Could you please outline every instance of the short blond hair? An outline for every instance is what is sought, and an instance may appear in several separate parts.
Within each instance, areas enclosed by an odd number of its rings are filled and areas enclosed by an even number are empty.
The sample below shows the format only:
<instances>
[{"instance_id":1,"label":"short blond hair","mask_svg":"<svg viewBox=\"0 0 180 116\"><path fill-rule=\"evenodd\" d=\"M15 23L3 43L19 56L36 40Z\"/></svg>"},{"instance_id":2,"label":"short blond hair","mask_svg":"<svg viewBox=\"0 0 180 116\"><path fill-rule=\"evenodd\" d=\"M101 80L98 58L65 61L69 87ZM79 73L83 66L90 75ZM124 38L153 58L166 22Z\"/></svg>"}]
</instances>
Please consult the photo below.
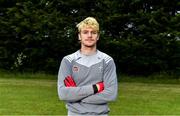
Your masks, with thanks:
<instances>
[{"instance_id":1,"label":"short blond hair","mask_svg":"<svg viewBox=\"0 0 180 116\"><path fill-rule=\"evenodd\" d=\"M91 17L88 17L86 18L75 26L78 28L78 32L79 32L83 29L81 28L90 27L92 28L98 32L99 32L99 24L95 18Z\"/></svg>"}]
</instances>

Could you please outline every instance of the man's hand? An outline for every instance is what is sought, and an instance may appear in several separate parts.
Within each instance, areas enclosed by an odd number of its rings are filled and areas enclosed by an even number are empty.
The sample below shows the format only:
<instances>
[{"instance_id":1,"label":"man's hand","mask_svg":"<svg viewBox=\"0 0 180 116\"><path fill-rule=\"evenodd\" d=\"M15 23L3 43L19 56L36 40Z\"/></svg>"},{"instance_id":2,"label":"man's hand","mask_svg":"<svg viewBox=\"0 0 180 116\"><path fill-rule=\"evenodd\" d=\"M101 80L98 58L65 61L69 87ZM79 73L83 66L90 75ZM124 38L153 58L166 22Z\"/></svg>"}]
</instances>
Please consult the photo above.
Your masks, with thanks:
<instances>
[{"instance_id":1,"label":"man's hand","mask_svg":"<svg viewBox=\"0 0 180 116\"><path fill-rule=\"evenodd\" d=\"M94 86L93 84L94 93L99 93L103 91L104 89L104 83L103 82L100 82L96 83Z\"/></svg>"},{"instance_id":2,"label":"man's hand","mask_svg":"<svg viewBox=\"0 0 180 116\"><path fill-rule=\"evenodd\" d=\"M98 92L96 93L99 93L103 91L104 89L104 83L102 82L100 82L96 84L97 88L98 88Z\"/></svg>"},{"instance_id":3,"label":"man's hand","mask_svg":"<svg viewBox=\"0 0 180 116\"><path fill-rule=\"evenodd\" d=\"M73 76L67 76L64 81L65 86L68 87L76 87L76 84L72 77Z\"/></svg>"}]
</instances>

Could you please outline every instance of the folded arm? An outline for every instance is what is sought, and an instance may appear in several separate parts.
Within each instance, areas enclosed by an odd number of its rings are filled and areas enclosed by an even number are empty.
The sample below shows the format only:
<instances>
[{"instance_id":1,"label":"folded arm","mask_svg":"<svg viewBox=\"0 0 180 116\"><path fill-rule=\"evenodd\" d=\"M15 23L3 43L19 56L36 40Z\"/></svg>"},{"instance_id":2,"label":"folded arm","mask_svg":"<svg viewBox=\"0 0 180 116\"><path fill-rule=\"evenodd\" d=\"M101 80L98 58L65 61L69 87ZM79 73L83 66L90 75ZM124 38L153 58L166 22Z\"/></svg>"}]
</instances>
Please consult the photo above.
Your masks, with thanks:
<instances>
[{"instance_id":1,"label":"folded arm","mask_svg":"<svg viewBox=\"0 0 180 116\"><path fill-rule=\"evenodd\" d=\"M80 86L76 86L76 84L72 76L71 77L72 72L71 71L71 67L72 67L70 62L68 60L64 59L63 59L61 63L58 75L58 95L60 99L68 102L76 102L81 100L87 97L96 93L98 93L102 91L103 91L104 87L104 83L102 82L98 82L97 84L91 85Z\"/></svg>"},{"instance_id":2,"label":"folded arm","mask_svg":"<svg viewBox=\"0 0 180 116\"><path fill-rule=\"evenodd\" d=\"M116 72L116 68L113 60L111 61L107 64L105 69L104 70L104 75L103 80L104 78L103 82L104 80L104 90L102 92L95 94L91 95L87 97L80 101L87 103L98 104L103 104L108 102L111 101L115 100L117 96L118 90L118 85Z\"/></svg>"},{"instance_id":3,"label":"folded arm","mask_svg":"<svg viewBox=\"0 0 180 116\"><path fill-rule=\"evenodd\" d=\"M80 100L90 95L94 94L93 88L92 85L88 85L80 87L73 87L65 85L65 78L72 74L71 69L71 64L67 59L63 58L63 61L62 59L58 74L58 81L57 83L58 95L60 99L66 101L71 102L75 102Z\"/></svg>"}]
</instances>

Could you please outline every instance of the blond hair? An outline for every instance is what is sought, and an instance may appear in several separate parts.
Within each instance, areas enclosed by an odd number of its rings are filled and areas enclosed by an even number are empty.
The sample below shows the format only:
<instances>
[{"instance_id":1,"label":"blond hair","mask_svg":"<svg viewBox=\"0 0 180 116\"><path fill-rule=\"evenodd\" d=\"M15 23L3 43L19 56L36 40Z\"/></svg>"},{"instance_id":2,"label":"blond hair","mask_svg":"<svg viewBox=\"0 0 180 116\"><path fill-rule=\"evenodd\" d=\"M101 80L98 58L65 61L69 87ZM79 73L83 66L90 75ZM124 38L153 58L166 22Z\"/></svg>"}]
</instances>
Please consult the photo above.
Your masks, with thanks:
<instances>
[{"instance_id":1,"label":"blond hair","mask_svg":"<svg viewBox=\"0 0 180 116\"><path fill-rule=\"evenodd\" d=\"M99 24L95 18L91 17L88 17L76 25L77 29L78 27L78 32L79 32L83 29L81 28L90 27L92 28L98 32L99 32Z\"/></svg>"}]
</instances>

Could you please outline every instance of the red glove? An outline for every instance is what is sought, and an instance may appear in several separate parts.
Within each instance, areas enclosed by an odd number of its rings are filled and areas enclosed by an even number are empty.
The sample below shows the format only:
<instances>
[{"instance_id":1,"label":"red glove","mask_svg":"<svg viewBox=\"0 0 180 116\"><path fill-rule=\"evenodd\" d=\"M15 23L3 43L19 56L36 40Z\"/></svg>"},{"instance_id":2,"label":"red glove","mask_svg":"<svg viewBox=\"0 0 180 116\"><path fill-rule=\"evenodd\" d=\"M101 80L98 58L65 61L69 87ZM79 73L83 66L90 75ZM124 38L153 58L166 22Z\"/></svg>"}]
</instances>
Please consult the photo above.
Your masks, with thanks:
<instances>
[{"instance_id":1,"label":"red glove","mask_svg":"<svg viewBox=\"0 0 180 116\"><path fill-rule=\"evenodd\" d=\"M94 94L102 92L104 89L104 83L103 82L99 82L93 85L94 93Z\"/></svg>"},{"instance_id":2,"label":"red glove","mask_svg":"<svg viewBox=\"0 0 180 116\"><path fill-rule=\"evenodd\" d=\"M99 93L103 91L104 89L104 83L102 82L98 82L96 85L98 89L98 92L96 93Z\"/></svg>"},{"instance_id":3,"label":"red glove","mask_svg":"<svg viewBox=\"0 0 180 116\"><path fill-rule=\"evenodd\" d=\"M68 87L76 87L76 84L72 77L73 76L67 76L64 81L65 86Z\"/></svg>"}]
</instances>

